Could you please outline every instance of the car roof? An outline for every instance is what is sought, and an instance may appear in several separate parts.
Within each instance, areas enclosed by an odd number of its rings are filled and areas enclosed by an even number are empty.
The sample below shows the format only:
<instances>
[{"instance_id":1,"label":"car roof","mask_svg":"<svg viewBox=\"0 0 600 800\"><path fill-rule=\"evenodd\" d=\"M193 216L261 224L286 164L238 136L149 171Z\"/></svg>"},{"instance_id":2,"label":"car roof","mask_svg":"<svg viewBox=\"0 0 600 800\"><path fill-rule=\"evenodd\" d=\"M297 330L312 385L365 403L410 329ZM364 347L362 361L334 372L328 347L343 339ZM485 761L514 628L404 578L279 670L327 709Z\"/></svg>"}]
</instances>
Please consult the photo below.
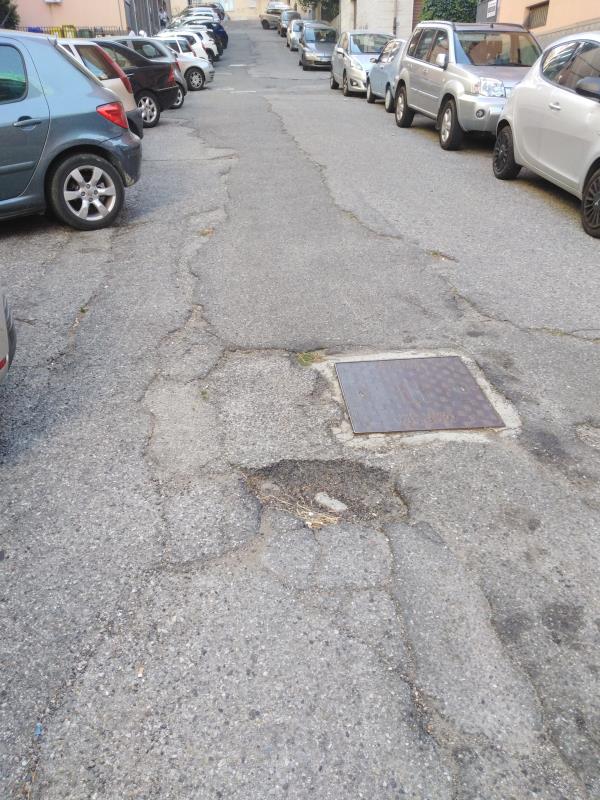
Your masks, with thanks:
<instances>
[{"instance_id":1,"label":"car roof","mask_svg":"<svg viewBox=\"0 0 600 800\"><path fill-rule=\"evenodd\" d=\"M29 41L33 40L38 41L46 41L50 43L56 41L57 37L54 35L50 35L41 33L25 32L12 29L0 29L0 36L9 38L13 38L18 40Z\"/></svg>"},{"instance_id":2,"label":"car roof","mask_svg":"<svg viewBox=\"0 0 600 800\"><path fill-rule=\"evenodd\" d=\"M455 30L490 31L496 30L506 32L515 30L529 32L523 25L515 23L476 23L456 22L445 20L427 20L419 22L416 28L429 27L437 27L441 25L447 26Z\"/></svg>"},{"instance_id":3,"label":"car roof","mask_svg":"<svg viewBox=\"0 0 600 800\"><path fill-rule=\"evenodd\" d=\"M581 40L586 40L600 43L600 30L595 31L582 31L572 33L552 42L551 45L546 46L546 50L557 45L572 41Z\"/></svg>"},{"instance_id":4,"label":"car roof","mask_svg":"<svg viewBox=\"0 0 600 800\"><path fill-rule=\"evenodd\" d=\"M390 38L394 38L392 34L384 31L371 30L359 29L354 30L350 30L345 32L349 35L366 34L373 35L377 35L386 36Z\"/></svg>"}]
</instances>

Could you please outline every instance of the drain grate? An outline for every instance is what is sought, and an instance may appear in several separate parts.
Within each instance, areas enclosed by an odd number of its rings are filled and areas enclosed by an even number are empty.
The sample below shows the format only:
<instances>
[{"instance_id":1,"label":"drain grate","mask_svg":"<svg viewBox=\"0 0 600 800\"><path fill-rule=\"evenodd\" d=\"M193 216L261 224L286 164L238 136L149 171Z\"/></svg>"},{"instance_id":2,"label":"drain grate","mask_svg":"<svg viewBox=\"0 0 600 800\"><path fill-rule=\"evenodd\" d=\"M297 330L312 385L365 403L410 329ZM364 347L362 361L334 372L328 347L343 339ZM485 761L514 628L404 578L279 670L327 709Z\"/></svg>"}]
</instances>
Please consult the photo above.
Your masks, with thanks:
<instances>
[{"instance_id":1,"label":"drain grate","mask_svg":"<svg viewBox=\"0 0 600 800\"><path fill-rule=\"evenodd\" d=\"M335 367L354 433L374 433L460 430L504 427L504 423L492 406L461 358L454 356L338 362Z\"/></svg>"}]
</instances>

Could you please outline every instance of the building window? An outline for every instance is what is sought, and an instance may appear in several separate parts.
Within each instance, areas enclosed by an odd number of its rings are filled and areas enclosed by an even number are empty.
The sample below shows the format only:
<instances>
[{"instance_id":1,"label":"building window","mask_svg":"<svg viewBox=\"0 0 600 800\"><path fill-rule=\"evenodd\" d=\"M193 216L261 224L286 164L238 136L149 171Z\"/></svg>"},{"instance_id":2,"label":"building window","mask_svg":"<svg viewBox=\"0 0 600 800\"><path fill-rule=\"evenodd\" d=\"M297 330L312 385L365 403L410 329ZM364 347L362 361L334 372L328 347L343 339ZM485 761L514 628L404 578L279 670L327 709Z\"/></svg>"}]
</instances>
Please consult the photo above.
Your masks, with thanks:
<instances>
[{"instance_id":1,"label":"building window","mask_svg":"<svg viewBox=\"0 0 600 800\"><path fill-rule=\"evenodd\" d=\"M549 1L534 6L528 7L527 12L526 27L530 29L542 27L546 25L547 21L549 5Z\"/></svg>"}]
</instances>

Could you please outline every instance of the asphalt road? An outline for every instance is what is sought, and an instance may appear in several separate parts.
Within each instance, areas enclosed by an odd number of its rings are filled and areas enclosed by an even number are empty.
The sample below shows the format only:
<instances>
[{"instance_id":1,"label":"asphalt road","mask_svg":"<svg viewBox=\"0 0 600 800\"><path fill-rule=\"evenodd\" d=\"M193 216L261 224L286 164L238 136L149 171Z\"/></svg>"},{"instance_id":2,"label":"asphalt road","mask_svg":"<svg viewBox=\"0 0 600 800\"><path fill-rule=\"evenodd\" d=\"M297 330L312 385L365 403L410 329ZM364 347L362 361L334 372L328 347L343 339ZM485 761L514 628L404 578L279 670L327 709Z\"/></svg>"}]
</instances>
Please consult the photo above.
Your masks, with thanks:
<instances>
[{"instance_id":1,"label":"asphalt road","mask_svg":"<svg viewBox=\"0 0 600 800\"><path fill-rule=\"evenodd\" d=\"M211 89L192 95L144 138L144 178L130 192L118 227L82 235L39 216L0 225L0 272L18 321L19 349L9 380L0 390L1 517L0 522L0 797L48 800L267 800L425 799L430 800L591 800L600 797L599 362L600 250L579 228L577 201L530 175L503 185L491 176L490 143L473 139L460 153L441 152L430 122L400 131L383 108L330 91L327 73L303 72L275 33L242 22L230 25L231 41ZM406 352L458 353L488 381L508 430L470 434L352 437L331 369L335 357ZM322 518L313 498L320 490L347 504L348 512Z\"/></svg>"}]
</instances>

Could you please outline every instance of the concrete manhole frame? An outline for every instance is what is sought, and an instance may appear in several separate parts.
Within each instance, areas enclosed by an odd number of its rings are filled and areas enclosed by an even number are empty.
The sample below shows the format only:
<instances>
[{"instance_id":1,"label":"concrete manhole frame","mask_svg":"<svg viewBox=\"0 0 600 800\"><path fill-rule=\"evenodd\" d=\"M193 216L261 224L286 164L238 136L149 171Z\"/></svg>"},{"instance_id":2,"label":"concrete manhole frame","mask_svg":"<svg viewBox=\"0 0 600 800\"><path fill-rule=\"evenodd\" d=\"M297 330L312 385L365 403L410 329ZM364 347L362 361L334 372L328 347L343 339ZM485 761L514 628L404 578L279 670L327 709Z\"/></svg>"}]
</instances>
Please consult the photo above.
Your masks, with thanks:
<instances>
[{"instance_id":1,"label":"concrete manhole frame","mask_svg":"<svg viewBox=\"0 0 600 800\"><path fill-rule=\"evenodd\" d=\"M515 407L492 386L479 366L472 357L456 349L452 349L388 351L385 352L366 350L356 352L324 353L321 359L315 361L310 365L326 380L332 396L342 413L342 423L331 430L336 438L345 445L361 448L379 448L383 445L401 444L405 445L424 444L435 442L491 442L501 438L515 438L521 430L521 422ZM504 422L504 427L493 429L434 431L355 434L351 426L344 399L335 369L335 363L346 362L445 357L460 357L488 401Z\"/></svg>"}]
</instances>

